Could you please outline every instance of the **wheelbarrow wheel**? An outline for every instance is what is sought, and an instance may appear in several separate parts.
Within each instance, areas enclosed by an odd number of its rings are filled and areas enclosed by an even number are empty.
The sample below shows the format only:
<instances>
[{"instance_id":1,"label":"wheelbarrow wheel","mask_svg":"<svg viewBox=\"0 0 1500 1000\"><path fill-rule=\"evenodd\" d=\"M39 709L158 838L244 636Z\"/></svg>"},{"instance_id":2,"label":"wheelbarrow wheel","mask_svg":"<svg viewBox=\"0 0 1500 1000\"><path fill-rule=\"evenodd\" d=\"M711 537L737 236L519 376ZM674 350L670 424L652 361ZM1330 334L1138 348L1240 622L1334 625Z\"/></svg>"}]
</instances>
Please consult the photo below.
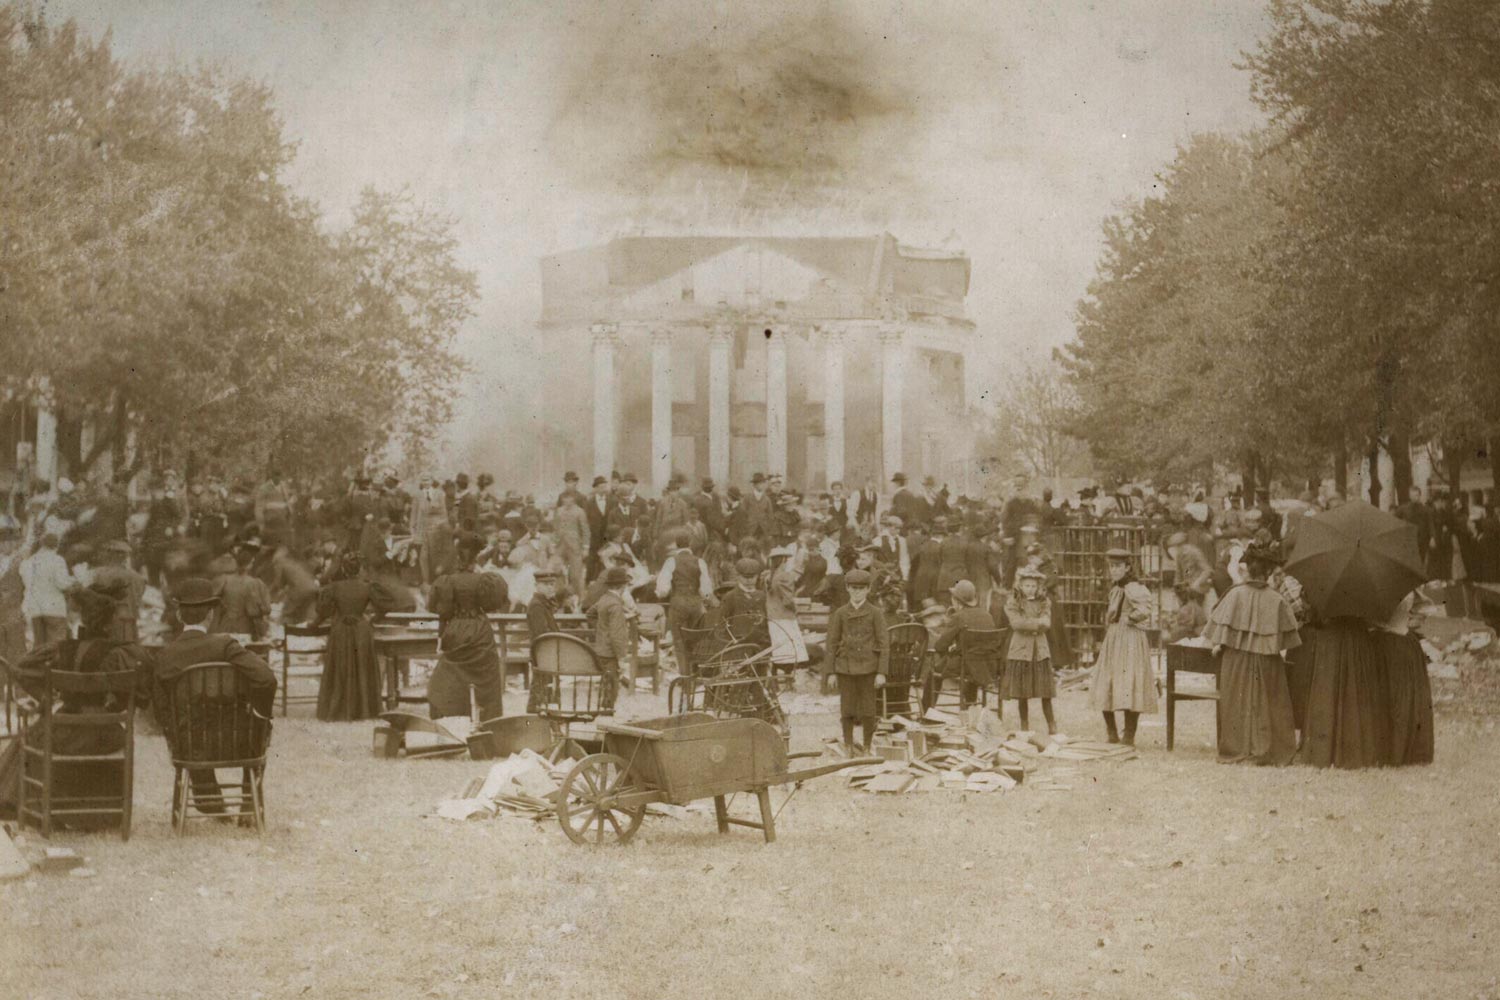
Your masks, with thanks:
<instances>
[{"instance_id":1,"label":"wheelbarrow wheel","mask_svg":"<svg viewBox=\"0 0 1500 1000\"><path fill-rule=\"evenodd\" d=\"M577 844L604 844L609 837L623 845L635 834L645 814L646 805L622 806L617 801L620 795L639 791L629 782L627 761L615 755L604 753L587 756L579 761L564 778L559 792L557 813L563 830Z\"/></svg>"}]
</instances>

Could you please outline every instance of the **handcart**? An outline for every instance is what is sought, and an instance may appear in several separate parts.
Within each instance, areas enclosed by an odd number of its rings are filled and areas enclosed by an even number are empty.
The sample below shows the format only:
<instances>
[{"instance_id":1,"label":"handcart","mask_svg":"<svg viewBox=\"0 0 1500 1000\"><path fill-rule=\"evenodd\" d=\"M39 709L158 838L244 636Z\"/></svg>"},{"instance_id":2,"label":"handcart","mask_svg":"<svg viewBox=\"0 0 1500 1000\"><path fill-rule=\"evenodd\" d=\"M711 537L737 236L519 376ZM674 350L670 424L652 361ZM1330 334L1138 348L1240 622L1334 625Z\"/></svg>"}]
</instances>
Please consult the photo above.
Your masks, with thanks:
<instances>
[{"instance_id":1,"label":"handcart","mask_svg":"<svg viewBox=\"0 0 1500 1000\"><path fill-rule=\"evenodd\" d=\"M732 825L760 829L767 843L775 840L775 817L770 803L769 786L791 784L852 767L881 763L878 757L854 758L792 770L788 766L789 760L820 756L819 751L789 753L780 733L767 722L751 718L717 719L703 712L628 722L600 722L604 752L583 758L565 776L558 794L557 814L564 831L574 842L603 844L608 837L624 844L635 834L650 804L661 803L684 806L696 800L713 797L719 833L727 833ZM726 796L742 792L756 794L761 822L729 817Z\"/></svg>"}]
</instances>

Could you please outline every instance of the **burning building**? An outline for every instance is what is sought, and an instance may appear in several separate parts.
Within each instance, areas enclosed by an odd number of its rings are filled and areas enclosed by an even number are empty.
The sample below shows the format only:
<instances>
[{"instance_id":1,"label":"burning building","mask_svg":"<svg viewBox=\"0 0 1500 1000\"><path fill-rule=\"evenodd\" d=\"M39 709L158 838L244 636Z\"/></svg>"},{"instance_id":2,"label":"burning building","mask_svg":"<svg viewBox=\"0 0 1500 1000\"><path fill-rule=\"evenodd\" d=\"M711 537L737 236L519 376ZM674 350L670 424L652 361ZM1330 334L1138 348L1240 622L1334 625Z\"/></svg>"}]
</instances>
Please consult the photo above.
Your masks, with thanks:
<instances>
[{"instance_id":1,"label":"burning building","mask_svg":"<svg viewBox=\"0 0 1500 1000\"><path fill-rule=\"evenodd\" d=\"M884 484L896 471L961 480L970 448L964 416L971 395L966 383L976 331L965 310L971 263L963 252L915 249L884 233L859 238L631 237L543 258L540 338L547 388L538 415L552 440L539 442L550 466L542 476L555 482L564 467L606 475L612 470L632 470L658 491L672 473L743 485L755 471L780 472L792 483L814 490L835 481Z\"/></svg>"}]
</instances>

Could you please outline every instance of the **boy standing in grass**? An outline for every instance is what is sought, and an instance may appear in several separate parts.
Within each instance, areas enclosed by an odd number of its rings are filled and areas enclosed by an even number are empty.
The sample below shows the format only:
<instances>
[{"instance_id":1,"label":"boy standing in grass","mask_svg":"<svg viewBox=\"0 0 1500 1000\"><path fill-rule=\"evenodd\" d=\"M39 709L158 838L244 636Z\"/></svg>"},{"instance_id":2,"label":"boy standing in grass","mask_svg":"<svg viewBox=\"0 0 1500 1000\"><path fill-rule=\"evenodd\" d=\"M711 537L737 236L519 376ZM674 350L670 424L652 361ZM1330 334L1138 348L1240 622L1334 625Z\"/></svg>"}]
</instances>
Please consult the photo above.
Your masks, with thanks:
<instances>
[{"instance_id":1,"label":"boy standing in grass","mask_svg":"<svg viewBox=\"0 0 1500 1000\"><path fill-rule=\"evenodd\" d=\"M825 673L835 673L839 683L842 736L846 746L854 750L853 730L856 719L860 722L863 740L861 749L868 754L877 723L875 689L884 684L888 663L888 648L885 618L879 607L868 601L871 579L867 572L856 569L847 574L845 583L850 601L833 612L829 619L825 657Z\"/></svg>"}]
</instances>

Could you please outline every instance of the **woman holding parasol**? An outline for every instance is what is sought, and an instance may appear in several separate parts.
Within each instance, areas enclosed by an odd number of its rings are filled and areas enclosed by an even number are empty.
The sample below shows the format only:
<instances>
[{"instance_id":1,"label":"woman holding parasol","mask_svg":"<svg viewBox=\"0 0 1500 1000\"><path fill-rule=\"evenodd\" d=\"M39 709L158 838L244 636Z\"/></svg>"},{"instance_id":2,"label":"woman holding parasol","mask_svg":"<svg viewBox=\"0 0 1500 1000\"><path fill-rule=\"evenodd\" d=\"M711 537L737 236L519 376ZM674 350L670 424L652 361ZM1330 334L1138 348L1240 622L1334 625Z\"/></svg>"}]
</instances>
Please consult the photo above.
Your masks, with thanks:
<instances>
[{"instance_id":1,"label":"woman holding parasol","mask_svg":"<svg viewBox=\"0 0 1500 1000\"><path fill-rule=\"evenodd\" d=\"M1409 753L1396 753L1393 740L1392 677L1399 673L1409 683L1411 644L1400 644L1407 656L1398 664L1390 656L1395 646L1372 629L1388 620L1405 599L1425 578L1414 526L1361 501L1352 501L1302 521L1287 572L1302 584L1304 595L1323 620L1310 636L1311 664L1301 759L1315 766L1357 768L1390 764ZM1413 684L1406 684L1414 698L1420 697Z\"/></svg>"}]
</instances>

